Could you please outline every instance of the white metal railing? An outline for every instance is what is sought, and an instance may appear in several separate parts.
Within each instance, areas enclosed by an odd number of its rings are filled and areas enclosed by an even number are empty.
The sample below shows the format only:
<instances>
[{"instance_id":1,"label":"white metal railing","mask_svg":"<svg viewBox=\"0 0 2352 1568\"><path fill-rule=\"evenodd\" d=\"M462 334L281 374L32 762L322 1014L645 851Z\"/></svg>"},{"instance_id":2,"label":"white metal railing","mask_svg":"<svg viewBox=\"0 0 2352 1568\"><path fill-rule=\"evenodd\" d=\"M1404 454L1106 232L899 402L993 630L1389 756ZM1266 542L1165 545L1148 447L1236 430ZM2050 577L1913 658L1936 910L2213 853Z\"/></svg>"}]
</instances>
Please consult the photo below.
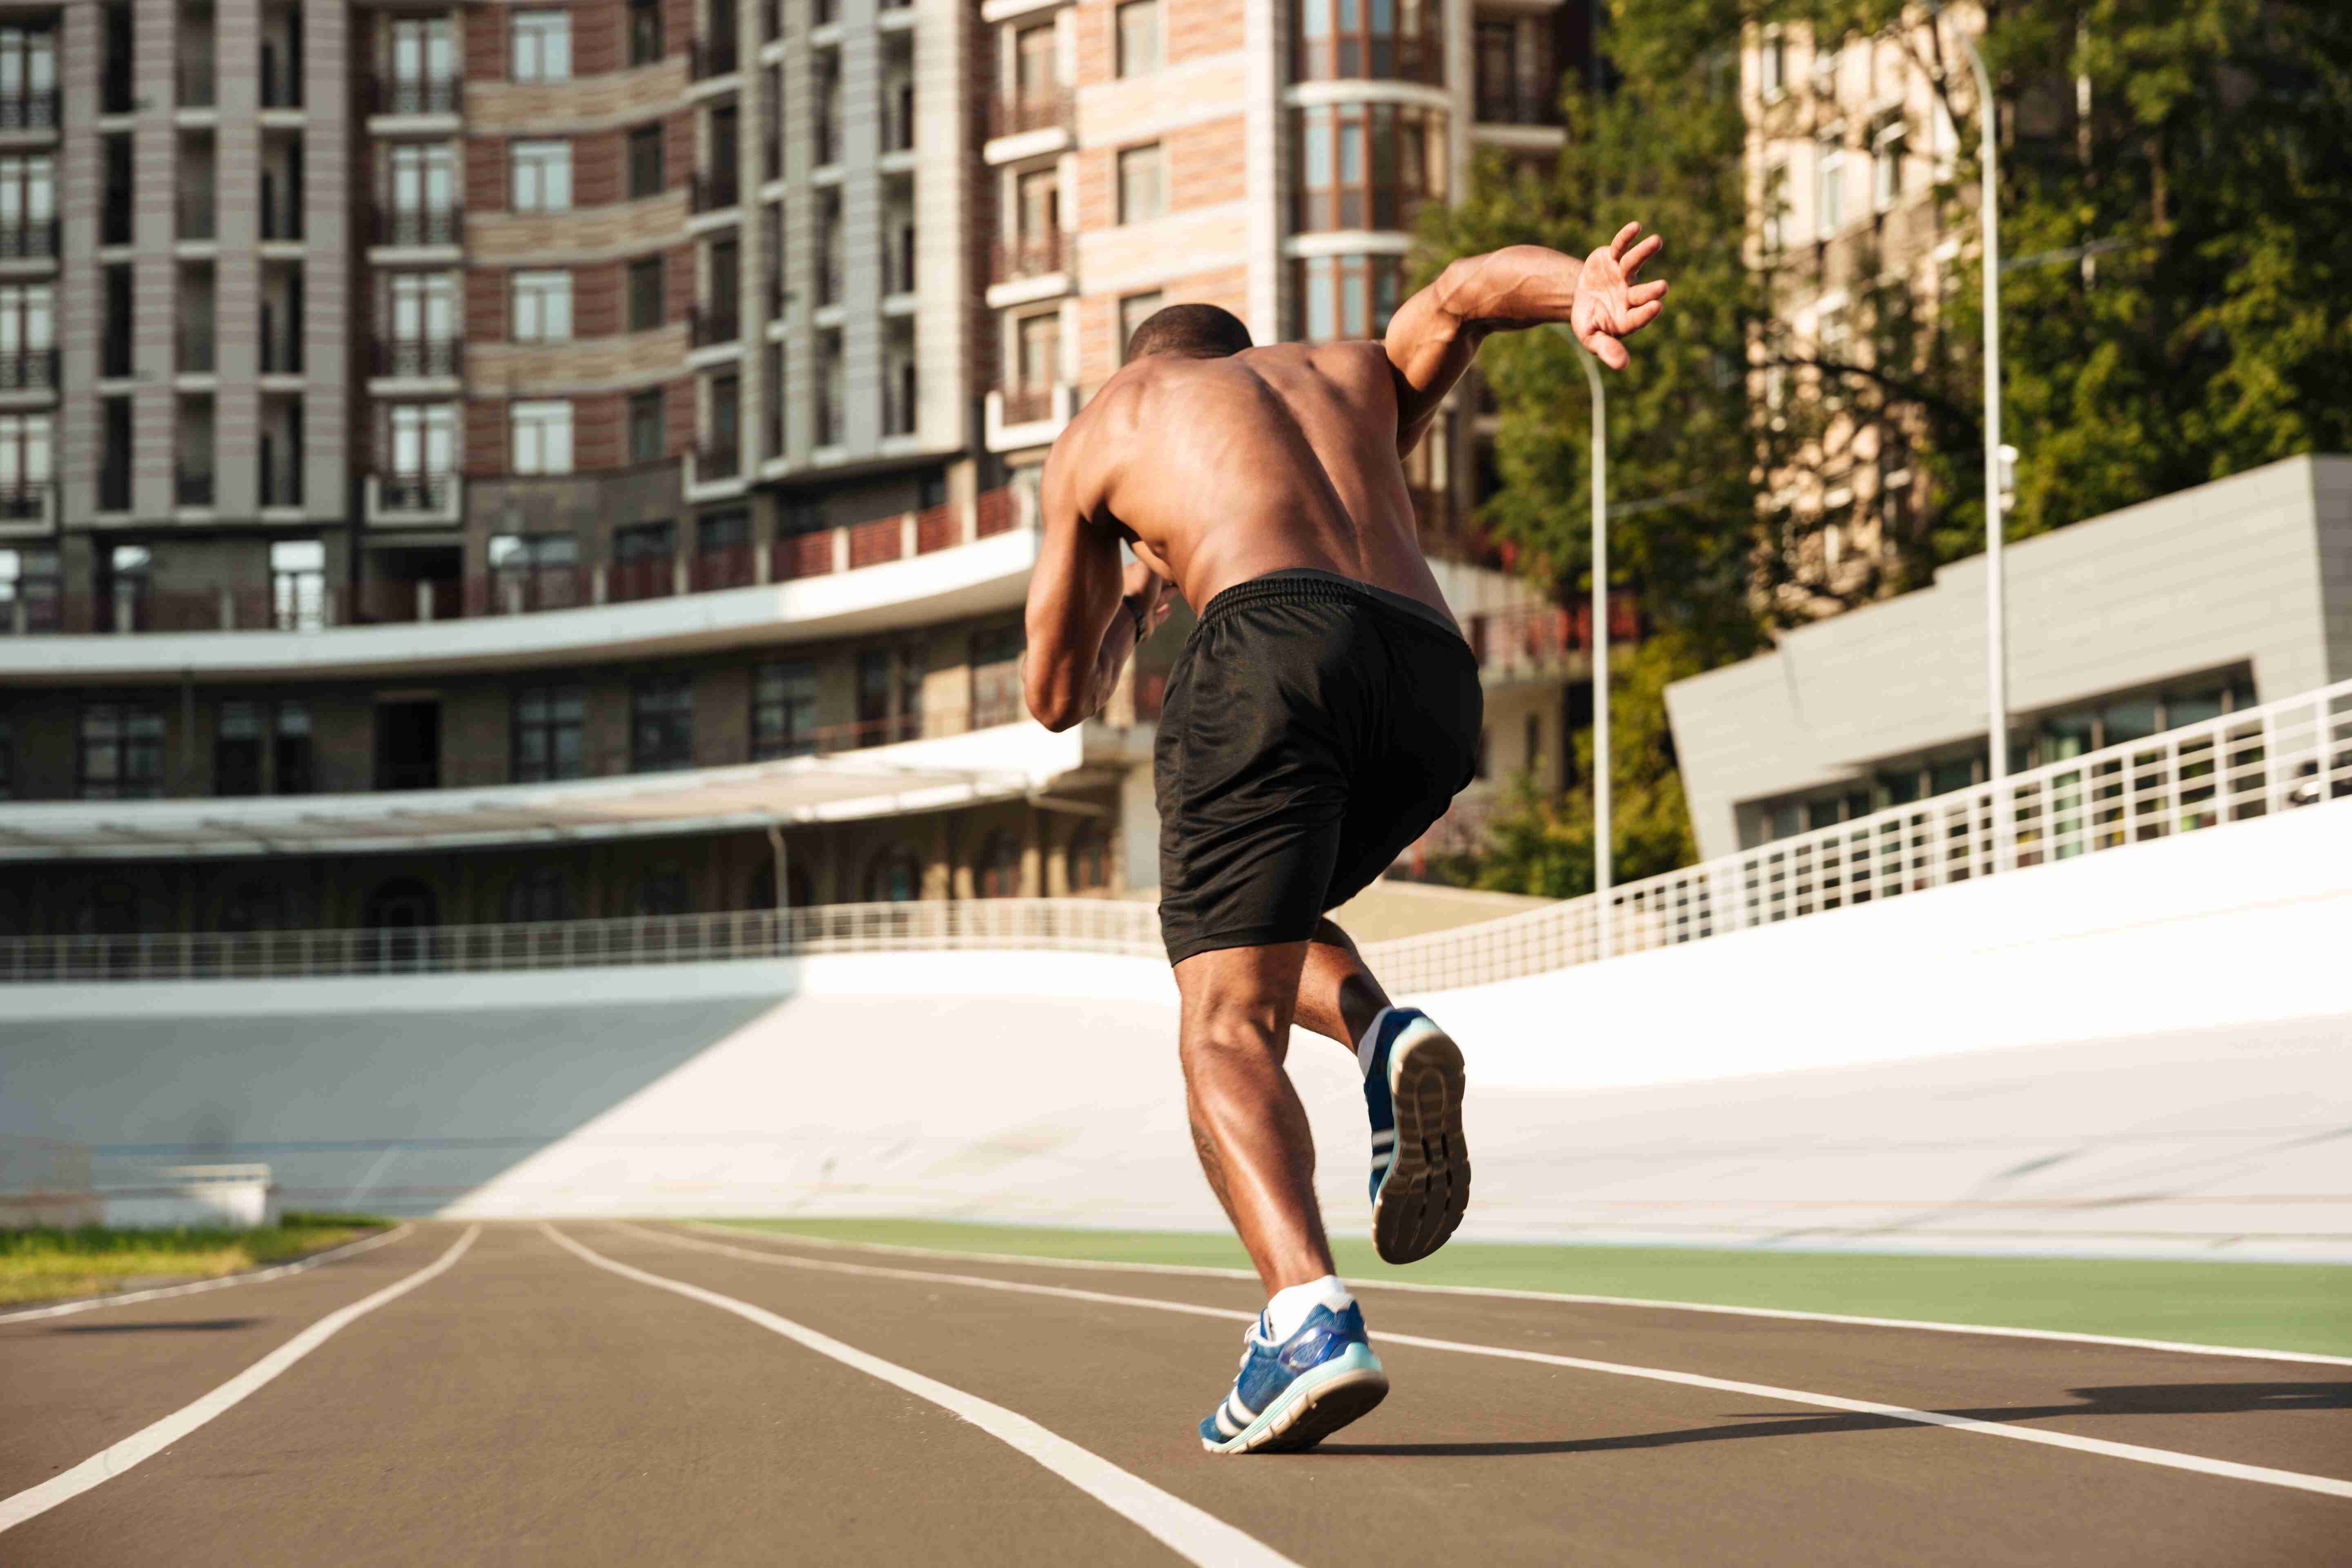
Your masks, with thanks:
<instances>
[{"instance_id":1,"label":"white metal railing","mask_svg":"<svg viewBox=\"0 0 2352 1568\"><path fill-rule=\"evenodd\" d=\"M2311 692L2053 763L1990 784L1893 808L1620 887L1612 892L1612 954L1667 946L2352 796L2352 680ZM497 971L716 961L851 952L1027 949L1151 956L1163 953L1153 907L1112 900L1003 900L914 901L614 920L404 929L0 939L0 982L248 978ZM1591 895L1500 920L1366 945L1365 958L1391 992L1414 994L1500 981L1599 958Z\"/></svg>"}]
</instances>

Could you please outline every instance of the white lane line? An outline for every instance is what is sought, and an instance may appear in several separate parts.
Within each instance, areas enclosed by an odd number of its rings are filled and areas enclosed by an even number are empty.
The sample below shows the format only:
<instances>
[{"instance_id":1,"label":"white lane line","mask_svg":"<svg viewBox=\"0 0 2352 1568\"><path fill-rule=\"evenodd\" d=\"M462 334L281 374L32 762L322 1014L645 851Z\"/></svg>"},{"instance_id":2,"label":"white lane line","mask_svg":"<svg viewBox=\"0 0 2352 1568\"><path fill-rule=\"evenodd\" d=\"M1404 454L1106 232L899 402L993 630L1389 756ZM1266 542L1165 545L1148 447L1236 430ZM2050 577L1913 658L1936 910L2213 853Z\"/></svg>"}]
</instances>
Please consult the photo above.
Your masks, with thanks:
<instances>
[{"instance_id":1,"label":"white lane line","mask_svg":"<svg viewBox=\"0 0 2352 1568\"><path fill-rule=\"evenodd\" d=\"M2221 1357L2352 1366L2352 1357L2283 1350L2246 1348L2018 1327L1980 1325L1627 1297L1371 1279L1350 1279L1351 1289L1658 1310L2113 1346ZM952 1250L826 1238L699 1221L691 1223L696 1229L830 1248L1026 1267L1130 1271L1255 1281L1255 1271L1238 1268L1124 1261L1116 1262Z\"/></svg>"},{"instance_id":2,"label":"white lane line","mask_svg":"<svg viewBox=\"0 0 2352 1568\"><path fill-rule=\"evenodd\" d=\"M254 1364L191 1404L41 1484L0 1500L0 1532L25 1522L123 1473L215 1418L269 1383L349 1323L427 1282L451 1268L472 1244L481 1228L478 1224L436 1261L367 1297L325 1316Z\"/></svg>"},{"instance_id":3,"label":"white lane line","mask_svg":"<svg viewBox=\"0 0 2352 1568\"><path fill-rule=\"evenodd\" d=\"M1377 1344L1400 1344L1649 1380L1951 1429L2205 1474L2352 1499L2352 1481L2221 1460L2168 1450L1879 1403L1650 1367L1384 1331L1373 1335ZM1254 1314L1200 1305L1034 1283L920 1270L879 1268L764 1252L629 1226L632 1230L675 1245L782 1266L875 1278L919 1280L1143 1308L1240 1321L1251 1321Z\"/></svg>"},{"instance_id":4,"label":"white lane line","mask_svg":"<svg viewBox=\"0 0 2352 1568\"><path fill-rule=\"evenodd\" d=\"M1299 1568L1297 1563L1235 1527L1093 1454L1024 1415L902 1367L749 1303L608 1258L543 1223L540 1229L583 1260L612 1272L726 1310L937 1405L978 1426L1132 1522L1190 1562L1219 1568Z\"/></svg>"},{"instance_id":5,"label":"white lane line","mask_svg":"<svg viewBox=\"0 0 2352 1568\"><path fill-rule=\"evenodd\" d=\"M346 1258L400 1239L415 1227L404 1222L390 1231L360 1239L291 1263L201 1281L95 1298L25 1310L0 1313L0 1324L74 1314L85 1311L226 1289L292 1276L330 1262Z\"/></svg>"}]
</instances>

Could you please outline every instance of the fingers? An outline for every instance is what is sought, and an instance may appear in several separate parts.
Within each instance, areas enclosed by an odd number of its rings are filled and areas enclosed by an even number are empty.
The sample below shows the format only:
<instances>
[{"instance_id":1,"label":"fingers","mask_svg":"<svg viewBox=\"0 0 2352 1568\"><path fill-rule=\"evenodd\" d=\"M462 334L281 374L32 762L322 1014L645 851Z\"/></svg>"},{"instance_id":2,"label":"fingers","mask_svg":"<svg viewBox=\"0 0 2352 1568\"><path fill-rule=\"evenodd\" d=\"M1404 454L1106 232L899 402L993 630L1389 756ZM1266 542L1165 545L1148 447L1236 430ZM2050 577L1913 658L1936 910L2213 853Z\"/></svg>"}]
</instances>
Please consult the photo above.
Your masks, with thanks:
<instances>
[{"instance_id":1,"label":"fingers","mask_svg":"<svg viewBox=\"0 0 2352 1568\"><path fill-rule=\"evenodd\" d=\"M1628 222L1616 235L1611 243L1610 249L1613 256L1622 258L1627 247L1640 232L1641 225L1637 222Z\"/></svg>"},{"instance_id":2,"label":"fingers","mask_svg":"<svg viewBox=\"0 0 2352 1568\"><path fill-rule=\"evenodd\" d=\"M1628 305L1636 307L1649 303L1663 298L1667 289L1667 282L1662 279L1629 288L1625 294Z\"/></svg>"},{"instance_id":3,"label":"fingers","mask_svg":"<svg viewBox=\"0 0 2352 1568\"><path fill-rule=\"evenodd\" d=\"M1654 300L1649 303L1635 307L1624 312L1621 318L1622 332L1629 333L1639 330L1646 325L1659 314L1662 309L1662 303Z\"/></svg>"},{"instance_id":4,"label":"fingers","mask_svg":"<svg viewBox=\"0 0 2352 1568\"><path fill-rule=\"evenodd\" d=\"M1630 354L1617 338L1605 331L1596 330L1583 340L1586 347L1609 369L1622 370L1630 363Z\"/></svg>"},{"instance_id":5,"label":"fingers","mask_svg":"<svg viewBox=\"0 0 2352 1568\"><path fill-rule=\"evenodd\" d=\"M1624 274L1629 280L1637 275L1642 266L1662 249L1664 243L1662 237L1654 234L1626 254L1622 264ZM1637 228L1638 225L1628 225L1629 229Z\"/></svg>"}]
</instances>

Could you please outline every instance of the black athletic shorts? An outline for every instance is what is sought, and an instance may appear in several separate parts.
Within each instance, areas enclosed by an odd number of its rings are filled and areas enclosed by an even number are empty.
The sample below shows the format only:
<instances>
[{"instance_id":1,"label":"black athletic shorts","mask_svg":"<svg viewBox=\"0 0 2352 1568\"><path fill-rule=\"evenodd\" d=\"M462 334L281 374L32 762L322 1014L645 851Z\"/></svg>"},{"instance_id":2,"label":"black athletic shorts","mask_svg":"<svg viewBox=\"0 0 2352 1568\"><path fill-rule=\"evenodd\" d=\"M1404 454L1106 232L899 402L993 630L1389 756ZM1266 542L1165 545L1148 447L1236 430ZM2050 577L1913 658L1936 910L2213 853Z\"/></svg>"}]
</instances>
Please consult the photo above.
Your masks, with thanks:
<instances>
[{"instance_id":1,"label":"black athletic shorts","mask_svg":"<svg viewBox=\"0 0 2352 1568\"><path fill-rule=\"evenodd\" d=\"M1160 825L1161 924L1171 964L1203 951L1300 941L1310 937L1321 914L1360 892L1435 821L1474 773L1484 705L1475 658L1453 623L1437 610L1407 597L1318 570L1277 571L1224 590L1209 603L1169 677L1157 739L1156 791Z\"/></svg>"}]
</instances>

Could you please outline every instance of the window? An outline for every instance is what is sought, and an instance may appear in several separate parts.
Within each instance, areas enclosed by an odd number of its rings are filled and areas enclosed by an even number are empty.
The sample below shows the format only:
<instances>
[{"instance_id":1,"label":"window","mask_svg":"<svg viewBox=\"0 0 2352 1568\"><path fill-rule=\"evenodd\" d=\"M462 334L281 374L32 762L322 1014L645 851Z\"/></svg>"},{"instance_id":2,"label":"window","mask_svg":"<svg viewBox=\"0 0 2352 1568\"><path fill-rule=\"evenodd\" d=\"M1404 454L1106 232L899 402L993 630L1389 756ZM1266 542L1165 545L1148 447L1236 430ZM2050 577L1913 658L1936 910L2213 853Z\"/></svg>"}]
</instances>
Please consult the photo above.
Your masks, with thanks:
<instances>
[{"instance_id":1,"label":"window","mask_svg":"<svg viewBox=\"0 0 2352 1568\"><path fill-rule=\"evenodd\" d=\"M221 703L217 718L214 759L214 794L224 796L243 796L262 795L266 704L249 700L231 700Z\"/></svg>"},{"instance_id":2,"label":"window","mask_svg":"<svg viewBox=\"0 0 2352 1568\"><path fill-rule=\"evenodd\" d=\"M0 517L38 519L42 498L53 474L53 442L51 416L46 414L0 415Z\"/></svg>"},{"instance_id":3,"label":"window","mask_svg":"<svg viewBox=\"0 0 2352 1568\"><path fill-rule=\"evenodd\" d=\"M1447 152L1444 115L1432 110L1389 105L1346 104L1297 110L1296 224L1300 230L1407 228L1422 201L1444 195Z\"/></svg>"},{"instance_id":4,"label":"window","mask_svg":"<svg viewBox=\"0 0 2352 1568\"><path fill-rule=\"evenodd\" d=\"M387 286L393 340L404 343L444 343L456 338L457 284L452 274L400 272L392 274Z\"/></svg>"},{"instance_id":5,"label":"window","mask_svg":"<svg viewBox=\"0 0 2352 1568\"><path fill-rule=\"evenodd\" d=\"M1162 37L1159 0L1129 0L1116 7L1117 74L1121 77L1132 77L1158 71L1163 65Z\"/></svg>"},{"instance_id":6,"label":"window","mask_svg":"<svg viewBox=\"0 0 2352 1568\"><path fill-rule=\"evenodd\" d=\"M0 636L16 631L41 632L59 629L62 597L61 564L58 552L53 549L0 548Z\"/></svg>"},{"instance_id":7,"label":"window","mask_svg":"<svg viewBox=\"0 0 2352 1568\"><path fill-rule=\"evenodd\" d=\"M1160 218L1165 211L1161 148L1157 142L1122 150L1118 153L1118 221L1123 225Z\"/></svg>"},{"instance_id":8,"label":"window","mask_svg":"<svg viewBox=\"0 0 2352 1568\"><path fill-rule=\"evenodd\" d=\"M1000 829L987 838L974 868L977 895L982 898L1008 898L1020 896L1024 857L1021 843L1010 831Z\"/></svg>"},{"instance_id":9,"label":"window","mask_svg":"<svg viewBox=\"0 0 2352 1568\"><path fill-rule=\"evenodd\" d=\"M392 469L394 474L436 476L450 474L456 469L456 410L451 405L394 404L389 411Z\"/></svg>"},{"instance_id":10,"label":"window","mask_svg":"<svg viewBox=\"0 0 2352 1568\"><path fill-rule=\"evenodd\" d=\"M657 329L664 321L664 268L662 256L656 255L631 261L627 272L629 331L643 331Z\"/></svg>"},{"instance_id":11,"label":"window","mask_svg":"<svg viewBox=\"0 0 2352 1568\"><path fill-rule=\"evenodd\" d=\"M1873 190L1874 209L1883 212L1891 207L1902 193L1906 129L1899 110L1883 120L1873 134Z\"/></svg>"},{"instance_id":12,"label":"window","mask_svg":"<svg viewBox=\"0 0 2352 1568\"><path fill-rule=\"evenodd\" d=\"M1845 218L1844 193L1845 156L1842 141L1830 136L1820 142L1818 163L1819 189L1818 203L1819 234L1825 238L1832 236L1844 226Z\"/></svg>"},{"instance_id":13,"label":"window","mask_svg":"<svg viewBox=\"0 0 2352 1568\"><path fill-rule=\"evenodd\" d=\"M667 445L665 395L661 386L631 393L628 403L629 460L634 464L656 463L663 458Z\"/></svg>"},{"instance_id":14,"label":"window","mask_svg":"<svg viewBox=\"0 0 2352 1568\"><path fill-rule=\"evenodd\" d=\"M13 25L0 30L0 123L12 127L40 127L57 123L57 34L52 26Z\"/></svg>"},{"instance_id":15,"label":"window","mask_svg":"<svg viewBox=\"0 0 2352 1568\"><path fill-rule=\"evenodd\" d=\"M511 923L531 923L571 920L572 910L569 880L562 868L543 865L520 873L509 882L505 898L505 919Z\"/></svg>"},{"instance_id":16,"label":"window","mask_svg":"<svg viewBox=\"0 0 2352 1568\"><path fill-rule=\"evenodd\" d=\"M1298 12L1297 76L1306 80L1380 78L1435 81L1443 60L1437 47L1436 5L1418 0L1374 0L1368 5L1357 0L1302 0Z\"/></svg>"},{"instance_id":17,"label":"window","mask_svg":"<svg viewBox=\"0 0 2352 1568\"><path fill-rule=\"evenodd\" d=\"M0 246L6 246L6 255L20 257L44 257L55 254L49 234L55 216L54 160L46 154L0 156Z\"/></svg>"},{"instance_id":18,"label":"window","mask_svg":"<svg viewBox=\"0 0 2352 1568\"><path fill-rule=\"evenodd\" d=\"M1848 363L1852 349L1850 318L1847 307L1842 303L1822 307L1817 317L1815 334L1818 356L1823 361L1841 364Z\"/></svg>"},{"instance_id":19,"label":"window","mask_svg":"<svg viewBox=\"0 0 2352 1568\"><path fill-rule=\"evenodd\" d=\"M454 151L446 142L394 144L386 157L392 214L384 237L390 243L408 245L456 243L456 170Z\"/></svg>"},{"instance_id":20,"label":"window","mask_svg":"<svg viewBox=\"0 0 2352 1568\"><path fill-rule=\"evenodd\" d=\"M1824 47L1817 47L1812 63L1812 90L1818 97L1834 100L1843 58L1843 44L1833 44Z\"/></svg>"},{"instance_id":21,"label":"window","mask_svg":"<svg viewBox=\"0 0 2352 1568\"><path fill-rule=\"evenodd\" d=\"M1525 716L1523 727L1523 744L1522 765L1531 772L1538 769L1543 758L1542 742L1542 721L1539 713L1530 713Z\"/></svg>"},{"instance_id":22,"label":"window","mask_svg":"<svg viewBox=\"0 0 2352 1568\"><path fill-rule=\"evenodd\" d=\"M80 710L79 737L80 796L85 799L110 800L156 797L161 792L162 752L164 730L162 709L153 703L100 701L85 703Z\"/></svg>"},{"instance_id":23,"label":"window","mask_svg":"<svg viewBox=\"0 0 2352 1568\"><path fill-rule=\"evenodd\" d=\"M693 766L694 694L691 676L685 674L667 674L638 678L632 694L632 767L636 772L669 771Z\"/></svg>"},{"instance_id":24,"label":"window","mask_svg":"<svg viewBox=\"0 0 2352 1568\"><path fill-rule=\"evenodd\" d=\"M1125 346L1131 342L1141 324L1162 307L1164 296L1160 291L1154 290L1123 297L1119 302L1119 324L1121 357L1125 358Z\"/></svg>"},{"instance_id":25,"label":"window","mask_svg":"<svg viewBox=\"0 0 2352 1568\"><path fill-rule=\"evenodd\" d=\"M280 630L316 630L324 625L325 575L325 552L323 543L316 540L282 540L269 544L273 625Z\"/></svg>"},{"instance_id":26,"label":"window","mask_svg":"<svg viewBox=\"0 0 2352 1568\"><path fill-rule=\"evenodd\" d=\"M1778 28L1766 28L1759 52L1759 84L1760 93L1768 101L1778 98L1785 91L1787 81L1787 47L1785 38Z\"/></svg>"},{"instance_id":27,"label":"window","mask_svg":"<svg viewBox=\"0 0 2352 1568\"><path fill-rule=\"evenodd\" d=\"M572 470L572 414L571 402L564 400L520 401L511 405L511 468L516 475L566 474Z\"/></svg>"},{"instance_id":28,"label":"window","mask_svg":"<svg viewBox=\"0 0 2352 1568\"><path fill-rule=\"evenodd\" d=\"M514 141L510 145L512 209L517 212L558 212L569 210L572 205L572 147L568 140Z\"/></svg>"},{"instance_id":29,"label":"window","mask_svg":"<svg viewBox=\"0 0 2352 1568\"><path fill-rule=\"evenodd\" d=\"M0 286L0 389L47 386L50 382L49 354L54 343L53 290L47 283Z\"/></svg>"},{"instance_id":30,"label":"window","mask_svg":"<svg viewBox=\"0 0 2352 1568\"><path fill-rule=\"evenodd\" d=\"M803 754L815 750L820 677L813 661L788 660L763 663L756 670L751 719L752 748L755 760Z\"/></svg>"},{"instance_id":31,"label":"window","mask_svg":"<svg viewBox=\"0 0 2352 1568\"><path fill-rule=\"evenodd\" d=\"M1058 51L1054 24L1024 27L1016 33L1014 42L1014 98L1024 104L1042 106L1052 100L1059 83Z\"/></svg>"},{"instance_id":32,"label":"window","mask_svg":"<svg viewBox=\"0 0 2352 1568\"><path fill-rule=\"evenodd\" d=\"M628 194L633 199L657 195L665 185L665 128L658 122L631 129L627 137Z\"/></svg>"},{"instance_id":33,"label":"window","mask_svg":"<svg viewBox=\"0 0 2352 1568\"><path fill-rule=\"evenodd\" d=\"M628 0L626 21L628 61L633 67L658 62L664 52L661 0Z\"/></svg>"},{"instance_id":34,"label":"window","mask_svg":"<svg viewBox=\"0 0 2352 1568\"><path fill-rule=\"evenodd\" d=\"M1033 392L1043 392L1060 379L1060 317L1058 311L1022 317L1016 324L1018 365L1021 387Z\"/></svg>"},{"instance_id":35,"label":"window","mask_svg":"<svg viewBox=\"0 0 2352 1568\"><path fill-rule=\"evenodd\" d=\"M971 726L976 729L1017 721L1026 714L1021 686L1021 661L1025 644L1024 627L1016 624L973 633L970 641L972 690Z\"/></svg>"},{"instance_id":36,"label":"window","mask_svg":"<svg viewBox=\"0 0 2352 1568\"><path fill-rule=\"evenodd\" d=\"M892 655L887 648L866 648L857 655L856 694L858 744L866 745L882 743L896 738L889 731Z\"/></svg>"},{"instance_id":37,"label":"window","mask_svg":"<svg viewBox=\"0 0 2352 1568\"><path fill-rule=\"evenodd\" d=\"M571 19L568 10L517 10L511 14L511 79L517 82L562 82L571 78Z\"/></svg>"},{"instance_id":38,"label":"window","mask_svg":"<svg viewBox=\"0 0 2352 1568\"><path fill-rule=\"evenodd\" d=\"M1761 207L1761 240L1763 248L1769 256L1786 248L1788 236L1789 188L1788 170L1785 163L1774 163L1768 168L1764 177Z\"/></svg>"},{"instance_id":39,"label":"window","mask_svg":"<svg viewBox=\"0 0 2352 1568\"><path fill-rule=\"evenodd\" d=\"M525 610L572 607L579 602L576 541L570 533L497 534L487 541L486 558L489 572L494 613Z\"/></svg>"},{"instance_id":40,"label":"window","mask_svg":"<svg viewBox=\"0 0 2352 1568\"><path fill-rule=\"evenodd\" d=\"M1074 892L1096 891L1108 889L1110 882L1110 858L1108 839L1101 829L1090 826L1080 828L1066 850L1066 875L1069 889Z\"/></svg>"},{"instance_id":41,"label":"window","mask_svg":"<svg viewBox=\"0 0 2352 1568\"><path fill-rule=\"evenodd\" d=\"M308 701L282 701L277 705L274 741L274 792L279 795L311 794L316 789L312 718Z\"/></svg>"},{"instance_id":42,"label":"window","mask_svg":"<svg viewBox=\"0 0 2352 1568\"><path fill-rule=\"evenodd\" d=\"M1303 335L1310 342L1370 337L1383 333L1389 318L1402 299L1402 257L1393 255L1347 255L1308 258L1294 263Z\"/></svg>"},{"instance_id":43,"label":"window","mask_svg":"<svg viewBox=\"0 0 2352 1568\"><path fill-rule=\"evenodd\" d=\"M688 912L691 903L688 879L684 868L675 862L666 862L647 871L638 881L632 911L637 918L658 918L682 915Z\"/></svg>"},{"instance_id":44,"label":"window","mask_svg":"<svg viewBox=\"0 0 2352 1568\"><path fill-rule=\"evenodd\" d=\"M454 82L457 73L453 18L446 16L395 16L390 20L392 77L395 84L410 89ZM394 112L429 109L435 104L422 92L395 94ZM445 106L455 109L454 97Z\"/></svg>"},{"instance_id":45,"label":"window","mask_svg":"<svg viewBox=\"0 0 2352 1568\"><path fill-rule=\"evenodd\" d=\"M920 896L923 873L921 862L912 851L901 846L895 846L881 852L868 867L864 895L868 902L911 901Z\"/></svg>"},{"instance_id":46,"label":"window","mask_svg":"<svg viewBox=\"0 0 2352 1568\"><path fill-rule=\"evenodd\" d=\"M569 269L534 269L511 272L511 339L517 342L557 342L569 341L572 335L572 275Z\"/></svg>"},{"instance_id":47,"label":"window","mask_svg":"<svg viewBox=\"0 0 2352 1568\"><path fill-rule=\"evenodd\" d=\"M526 784L580 778L585 774L582 744L584 700L582 687L549 684L526 687L516 694L512 710L511 771L513 782Z\"/></svg>"}]
</instances>

